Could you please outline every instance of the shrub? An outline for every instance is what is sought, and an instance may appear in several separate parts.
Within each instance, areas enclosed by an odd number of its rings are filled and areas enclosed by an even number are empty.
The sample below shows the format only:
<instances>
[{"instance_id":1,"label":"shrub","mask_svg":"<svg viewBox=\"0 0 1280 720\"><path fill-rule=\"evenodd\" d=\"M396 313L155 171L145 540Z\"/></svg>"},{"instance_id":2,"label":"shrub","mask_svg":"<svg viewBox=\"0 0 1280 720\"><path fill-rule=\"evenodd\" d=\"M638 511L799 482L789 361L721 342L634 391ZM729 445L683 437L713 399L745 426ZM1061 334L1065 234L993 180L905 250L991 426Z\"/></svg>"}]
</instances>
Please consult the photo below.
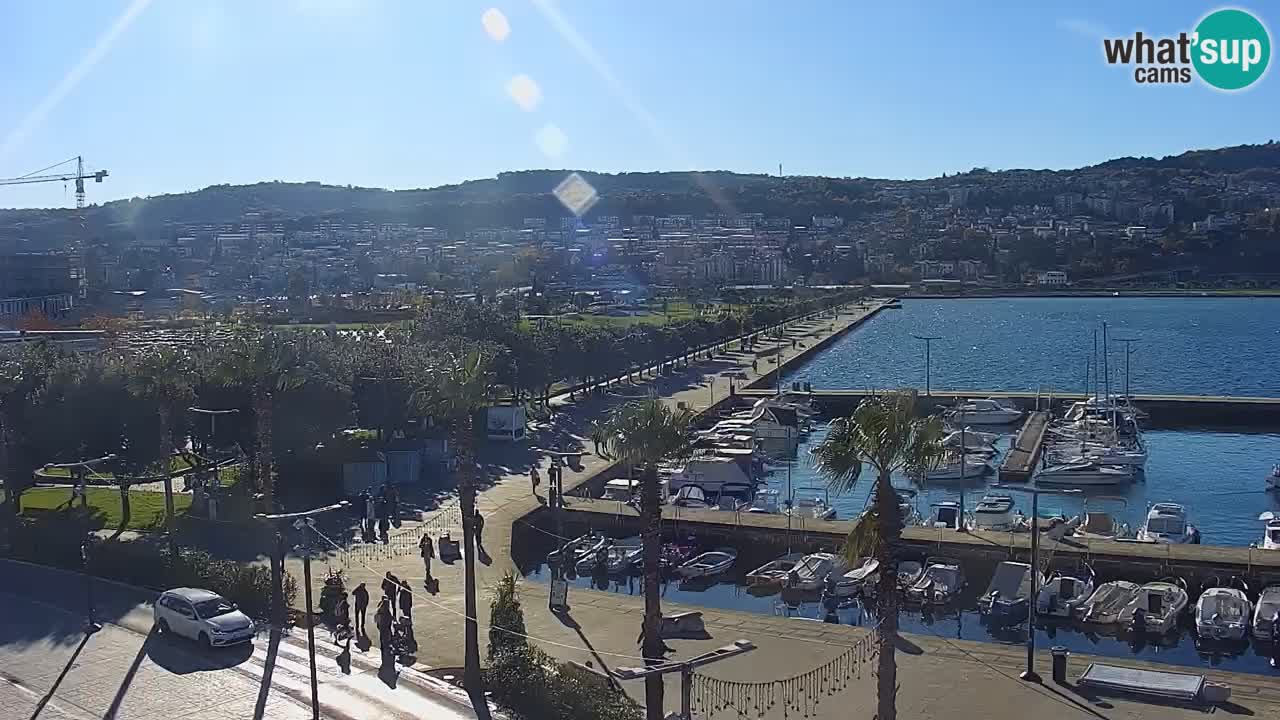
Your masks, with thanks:
<instances>
[{"instance_id":1,"label":"shrub","mask_svg":"<svg viewBox=\"0 0 1280 720\"><path fill-rule=\"evenodd\" d=\"M508 571L494 588L491 603L491 609L488 656L491 662L499 653L525 650L527 646L523 613L516 586L516 576Z\"/></svg>"}]
</instances>

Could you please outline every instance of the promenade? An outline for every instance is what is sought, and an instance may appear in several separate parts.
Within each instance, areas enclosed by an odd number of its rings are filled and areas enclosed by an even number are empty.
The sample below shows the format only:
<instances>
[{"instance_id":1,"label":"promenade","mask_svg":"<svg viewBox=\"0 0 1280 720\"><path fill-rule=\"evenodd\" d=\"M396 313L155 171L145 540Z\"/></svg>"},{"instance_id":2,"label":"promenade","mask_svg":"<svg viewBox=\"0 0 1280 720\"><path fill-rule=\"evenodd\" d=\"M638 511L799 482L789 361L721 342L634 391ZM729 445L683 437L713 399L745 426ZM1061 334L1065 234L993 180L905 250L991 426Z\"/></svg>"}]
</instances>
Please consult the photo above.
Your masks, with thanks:
<instances>
[{"instance_id":1,"label":"promenade","mask_svg":"<svg viewBox=\"0 0 1280 720\"><path fill-rule=\"evenodd\" d=\"M699 411L726 397L731 377L737 386L757 380L773 367L749 353L732 353L681 372L631 385L622 382L602 393L556 398L553 420L535 429L527 446L489 446L484 453L486 480L476 504L486 520L477 574L482 645L488 633L488 587L514 566L510 552L514 525L545 503L545 483L537 496L532 492L527 472L536 464L546 478L550 460L538 449L576 442L591 448L584 438L588 423L621 402L651 393ZM993 718L1027 716L1117 718L1193 716L1202 712L1112 699L1100 700L1049 685L1031 686L1016 680L1025 658L1024 648L910 635L899 653L901 691L899 705L903 717L983 716ZM759 646L753 653L702 669L703 676L738 682L766 682L806 672L847 651L867 632L863 628L667 604L663 611L702 610L710 639L667 641L676 651L672 657L690 657L743 637ZM520 586L528 633L541 648L562 659L611 668L639 665L637 637L642 609L641 597L570 588L571 613L559 617L546 609L547 584L525 581ZM457 668L463 663L463 578L461 561L450 565L434 562L437 592L417 591L413 618L420 645L418 670ZM365 581L375 593L383 573L390 571L415 588L423 588L423 568L411 541L425 529L435 538L444 532L462 536L450 499L424 517L425 524L405 522L398 543L344 554L332 553L312 571L322 578L325 566L344 567L349 587ZM784 368L820 341L864 320L879 309L871 307L844 310L836 319L818 319L794 325L778 347ZM874 713L874 678L867 663L847 690L809 709L813 718L871 717ZM1224 674L1216 678L1232 684L1242 714L1280 718L1280 683L1268 677ZM565 468L564 485L568 492L610 465L603 459L588 453L577 470ZM668 677L667 710L679 709L678 678ZM713 717L756 717L753 708L725 709ZM623 682L624 691L639 701L644 695L641 681ZM1090 658L1072 657L1070 677L1080 674ZM300 580L300 561L291 555L286 564ZM1040 673L1048 677L1049 659L1039 658Z\"/></svg>"}]
</instances>

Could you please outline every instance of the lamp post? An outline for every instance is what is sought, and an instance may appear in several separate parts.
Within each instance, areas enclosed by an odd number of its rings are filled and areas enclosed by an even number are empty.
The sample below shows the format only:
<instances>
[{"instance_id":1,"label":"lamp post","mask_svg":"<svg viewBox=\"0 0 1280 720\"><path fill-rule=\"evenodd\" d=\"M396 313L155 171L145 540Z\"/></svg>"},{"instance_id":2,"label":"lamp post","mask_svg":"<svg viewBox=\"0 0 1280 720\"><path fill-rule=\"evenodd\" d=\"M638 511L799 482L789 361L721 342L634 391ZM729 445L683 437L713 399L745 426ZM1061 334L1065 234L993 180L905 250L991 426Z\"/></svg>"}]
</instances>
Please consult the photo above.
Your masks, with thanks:
<instances>
[{"instance_id":1,"label":"lamp post","mask_svg":"<svg viewBox=\"0 0 1280 720\"><path fill-rule=\"evenodd\" d=\"M925 342L926 356L926 396L931 396L931 341L942 339L938 336L928 336L914 335L911 337Z\"/></svg>"},{"instance_id":2,"label":"lamp post","mask_svg":"<svg viewBox=\"0 0 1280 720\"><path fill-rule=\"evenodd\" d=\"M342 501L334 504L292 513L270 514L258 514L254 517L261 520L291 522L292 527L297 531L305 534L304 542L294 547L302 553L303 561L307 620L312 720L320 720L314 629L310 567L312 544L312 539L307 530L315 531L315 516L332 511L349 507L349 501ZM283 604L283 581L285 550L282 535L277 533L280 586L276 588L277 607Z\"/></svg>"},{"instance_id":3,"label":"lamp post","mask_svg":"<svg viewBox=\"0 0 1280 720\"><path fill-rule=\"evenodd\" d=\"M1042 678L1034 671L1036 605L1038 596L1040 572L1039 567L1039 541L1040 529L1038 525L1038 501L1041 494L1063 495L1068 494L1079 494L1080 490L1046 490L1038 488L996 484L993 488L1032 494L1031 549L1031 588L1028 600L1028 616L1026 650L1026 669L1018 676L1024 681L1038 683L1042 682Z\"/></svg>"},{"instance_id":4,"label":"lamp post","mask_svg":"<svg viewBox=\"0 0 1280 720\"><path fill-rule=\"evenodd\" d=\"M102 629L96 618L96 607L93 578L89 570L90 522L90 512L87 500L87 489L86 474L94 465L115 460L118 456L114 453L102 457L74 462L57 464L47 464L42 467L43 471L54 469L68 469L72 474L73 484L81 499L82 531L80 547L82 570L85 579L86 613L85 634L90 635Z\"/></svg>"},{"instance_id":5,"label":"lamp post","mask_svg":"<svg viewBox=\"0 0 1280 720\"><path fill-rule=\"evenodd\" d=\"M757 647L749 640L737 640L733 643L684 661L669 661L643 667L629 667L617 668L612 674L619 679L626 680L640 679L653 675L664 675L677 672L681 674L681 710L679 716L679 720L693 720L692 709L692 696L693 672L696 668L724 660L753 651Z\"/></svg>"}]
</instances>

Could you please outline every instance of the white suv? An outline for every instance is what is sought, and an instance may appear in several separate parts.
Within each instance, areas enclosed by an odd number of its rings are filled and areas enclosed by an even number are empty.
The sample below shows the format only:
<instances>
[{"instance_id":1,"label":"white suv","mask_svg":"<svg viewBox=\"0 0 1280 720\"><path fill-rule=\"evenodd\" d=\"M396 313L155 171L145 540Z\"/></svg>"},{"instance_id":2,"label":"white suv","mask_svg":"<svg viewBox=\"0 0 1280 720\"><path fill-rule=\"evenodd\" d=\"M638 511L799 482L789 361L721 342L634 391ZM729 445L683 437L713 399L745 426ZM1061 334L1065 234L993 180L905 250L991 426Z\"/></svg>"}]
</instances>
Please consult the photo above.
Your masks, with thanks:
<instances>
[{"instance_id":1,"label":"white suv","mask_svg":"<svg viewBox=\"0 0 1280 720\"><path fill-rule=\"evenodd\" d=\"M154 607L154 623L159 632L180 635L197 641L207 648L232 645L252 640L255 633L254 622L230 601L211 591L191 588L177 588L166 591L159 596Z\"/></svg>"}]
</instances>

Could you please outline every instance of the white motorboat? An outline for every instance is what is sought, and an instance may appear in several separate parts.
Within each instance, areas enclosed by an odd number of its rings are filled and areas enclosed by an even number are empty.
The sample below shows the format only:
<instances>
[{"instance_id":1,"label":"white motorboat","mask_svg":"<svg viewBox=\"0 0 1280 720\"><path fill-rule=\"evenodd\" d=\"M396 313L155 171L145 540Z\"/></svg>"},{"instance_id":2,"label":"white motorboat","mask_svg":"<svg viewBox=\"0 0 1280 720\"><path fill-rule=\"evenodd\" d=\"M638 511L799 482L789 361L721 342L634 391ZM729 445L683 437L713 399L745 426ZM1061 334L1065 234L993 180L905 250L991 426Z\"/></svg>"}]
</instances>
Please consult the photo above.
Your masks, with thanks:
<instances>
[{"instance_id":1,"label":"white motorboat","mask_svg":"<svg viewBox=\"0 0 1280 720\"><path fill-rule=\"evenodd\" d=\"M750 459L746 459L703 454L691 458L680 467L671 472L669 479L669 490L678 493L686 485L698 486L705 494L719 493L723 484L748 485L752 483Z\"/></svg>"},{"instance_id":2,"label":"white motorboat","mask_svg":"<svg viewBox=\"0 0 1280 720\"><path fill-rule=\"evenodd\" d=\"M964 521L959 503L955 501L942 501L933 504L931 514L925 524L926 527L943 529L960 530Z\"/></svg>"},{"instance_id":3,"label":"white motorboat","mask_svg":"<svg viewBox=\"0 0 1280 720\"><path fill-rule=\"evenodd\" d=\"M1273 585L1263 589L1259 595L1259 599L1254 609L1252 633L1254 637L1263 640L1272 640L1273 624L1280 615L1280 585Z\"/></svg>"},{"instance_id":4,"label":"white motorboat","mask_svg":"<svg viewBox=\"0 0 1280 720\"><path fill-rule=\"evenodd\" d=\"M838 597L847 597L856 596L862 593L864 588L878 582L880 562L874 558L862 557L856 566L839 574L833 573L828 576L827 589L828 594Z\"/></svg>"},{"instance_id":5,"label":"white motorboat","mask_svg":"<svg viewBox=\"0 0 1280 720\"><path fill-rule=\"evenodd\" d=\"M1273 466L1270 473L1266 479L1266 490L1275 490L1280 489L1280 464L1278 464Z\"/></svg>"},{"instance_id":6,"label":"white motorboat","mask_svg":"<svg viewBox=\"0 0 1280 720\"><path fill-rule=\"evenodd\" d=\"M951 455L942 463L925 473L925 478L932 481L973 479L985 477L993 471L994 467L985 459L973 455L956 453Z\"/></svg>"},{"instance_id":7,"label":"white motorboat","mask_svg":"<svg viewBox=\"0 0 1280 720\"><path fill-rule=\"evenodd\" d=\"M1007 619L1015 619L1026 615L1028 601L1032 591L1032 585L1035 580L1031 564L1006 561L997 565L987 590L979 599L979 609L983 614Z\"/></svg>"},{"instance_id":8,"label":"white motorboat","mask_svg":"<svg viewBox=\"0 0 1280 720\"><path fill-rule=\"evenodd\" d=\"M989 531L1006 532L1021 528L1024 522L1024 517L1014 509L1014 502L1011 496L1000 494L989 494L984 496L972 512L971 529L978 531Z\"/></svg>"},{"instance_id":9,"label":"white motorboat","mask_svg":"<svg viewBox=\"0 0 1280 720\"><path fill-rule=\"evenodd\" d=\"M1175 503L1155 503L1150 508L1144 524L1137 532L1136 539L1140 542L1164 544L1197 544L1201 541L1199 531L1188 522L1185 507Z\"/></svg>"},{"instance_id":10,"label":"white motorboat","mask_svg":"<svg viewBox=\"0 0 1280 720\"><path fill-rule=\"evenodd\" d=\"M1258 519L1265 523L1264 528L1263 538L1260 542L1255 544L1254 547L1269 550L1280 550L1280 518L1274 511L1267 511L1260 514Z\"/></svg>"},{"instance_id":11,"label":"white motorboat","mask_svg":"<svg viewBox=\"0 0 1280 720\"><path fill-rule=\"evenodd\" d=\"M780 499L780 494L779 490L771 488L759 489L755 494L751 505L746 511L750 513L754 513L777 514L781 512Z\"/></svg>"},{"instance_id":12,"label":"white motorboat","mask_svg":"<svg viewBox=\"0 0 1280 720\"><path fill-rule=\"evenodd\" d=\"M556 564L562 557L576 567L577 563L584 558L594 557L596 552L606 544L608 540L603 534L596 532L590 532L566 543L563 548L551 551L547 557L548 564Z\"/></svg>"},{"instance_id":13,"label":"white motorboat","mask_svg":"<svg viewBox=\"0 0 1280 720\"><path fill-rule=\"evenodd\" d=\"M1140 585L1126 581L1112 581L1101 585L1084 601L1075 608L1075 614L1082 622L1103 625L1119 623L1120 615L1139 593Z\"/></svg>"},{"instance_id":14,"label":"white motorboat","mask_svg":"<svg viewBox=\"0 0 1280 720\"><path fill-rule=\"evenodd\" d=\"M1035 473L1035 480L1040 483L1063 485L1096 486L1126 484L1132 482L1134 475L1131 467L1104 465L1084 459L1076 459L1070 462L1048 466Z\"/></svg>"},{"instance_id":15,"label":"white motorboat","mask_svg":"<svg viewBox=\"0 0 1280 720\"><path fill-rule=\"evenodd\" d=\"M957 561L944 558L928 558L924 572L906 591L907 601L923 604L945 604L954 598L964 586L965 580L962 568Z\"/></svg>"},{"instance_id":16,"label":"white motorboat","mask_svg":"<svg viewBox=\"0 0 1280 720\"><path fill-rule=\"evenodd\" d=\"M680 489L669 501L672 506L691 509L705 509L713 507L705 492L698 485L684 485Z\"/></svg>"},{"instance_id":17,"label":"white motorboat","mask_svg":"<svg viewBox=\"0 0 1280 720\"><path fill-rule=\"evenodd\" d=\"M1089 599L1094 591L1094 584L1091 572L1085 579L1062 575L1057 575L1049 579L1038 591L1036 611L1038 615L1053 617L1071 617L1081 605Z\"/></svg>"},{"instance_id":18,"label":"white motorboat","mask_svg":"<svg viewBox=\"0 0 1280 720\"><path fill-rule=\"evenodd\" d=\"M1179 614L1185 609L1188 603L1188 596L1186 590L1173 582L1161 581L1143 584L1128 605L1119 613L1118 622L1126 627L1161 635L1173 629L1176 625ZM1145 618L1141 627L1133 628L1134 618L1140 608Z\"/></svg>"},{"instance_id":19,"label":"white motorboat","mask_svg":"<svg viewBox=\"0 0 1280 720\"><path fill-rule=\"evenodd\" d=\"M681 576L687 578L708 577L722 574L731 568L737 557L737 551L731 548L721 548L697 555L676 568L676 573Z\"/></svg>"},{"instance_id":20,"label":"white motorboat","mask_svg":"<svg viewBox=\"0 0 1280 720\"><path fill-rule=\"evenodd\" d=\"M901 561L897 563L896 576L896 583L900 592L906 592L922 578L926 567L918 561ZM863 586L864 596L875 597L880 589L878 585L879 575L878 571L875 577L877 582L865 582Z\"/></svg>"},{"instance_id":21,"label":"white motorboat","mask_svg":"<svg viewBox=\"0 0 1280 720\"><path fill-rule=\"evenodd\" d=\"M722 510L737 511L748 507L753 499L753 485L732 483L724 483L715 497L715 504L712 506Z\"/></svg>"},{"instance_id":22,"label":"white motorboat","mask_svg":"<svg viewBox=\"0 0 1280 720\"><path fill-rule=\"evenodd\" d=\"M1065 464L1075 461L1087 461L1109 466L1131 467L1137 469L1144 469L1148 458L1147 450L1139 445L1127 446L1116 444L1085 443L1080 444L1068 442L1053 445L1046 452L1050 464Z\"/></svg>"},{"instance_id":23,"label":"white motorboat","mask_svg":"<svg viewBox=\"0 0 1280 720\"><path fill-rule=\"evenodd\" d=\"M1254 607L1243 590L1227 587L1214 587L1204 590L1196 604L1195 619L1196 633L1203 639L1228 640L1240 640L1246 636Z\"/></svg>"},{"instance_id":24,"label":"white motorboat","mask_svg":"<svg viewBox=\"0 0 1280 720\"><path fill-rule=\"evenodd\" d=\"M1082 520L1075 529L1071 536L1075 539L1086 540L1114 540L1126 536L1129 530L1128 526L1117 519L1114 514L1109 511L1100 509L1090 504L1102 499L1086 499ZM1122 498L1112 498L1123 506L1128 506Z\"/></svg>"},{"instance_id":25,"label":"white motorboat","mask_svg":"<svg viewBox=\"0 0 1280 720\"><path fill-rule=\"evenodd\" d=\"M843 563L837 555L830 553L820 552L806 555L788 574L784 584L788 589L806 591L813 591L822 588L828 576L833 572L843 572Z\"/></svg>"},{"instance_id":26,"label":"white motorboat","mask_svg":"<svg viewBox=\"0 0 1280 720\"><path fill-rule=\"evenodd\" d=\"M956 407L947 410L944 414L944 418L961 422L969 422L979 425L1001 425L1013 423L1022 418L1023 412L1005 401L992 398L968 401Z\"/></svg>"},{"instance_id":27,"label":"white motorboat","mask_svg":"<svg viewBox=\"0 0 1280 720\"><path fill-rule=\"evenodd\" d=\"M814 488L802 487L796 489L792 497L789 511L792 516L820 520L830 520L835 519L837 511L829 502L829 493L826 488Z\"/></svg>"},{"instance_id":28,"label":"white motorboat","mask_svg":"<svg viewBox=\"0 0 1280 720\"><path fill-rule=\"evenodd\" d=\"M791 553L771 561L746 574L747 585L753 587L781 587L785 581L788 573L805 557L802 553Z\"/></svg>"},{"instance_id":29,"label":"white motorboat","mask_svg":"<svg viewBox=\"0 0 1280 720\"><path fill-rule=\"evenodd\" d=\"M963 449L965 453L990 456L997 453L997 449L989 442L983 440L982 436L989 435L985 433L976 433L965 431L952 431L944 437L941 443L945 449L957 451Z\"/></svg>"}]
</instances>

